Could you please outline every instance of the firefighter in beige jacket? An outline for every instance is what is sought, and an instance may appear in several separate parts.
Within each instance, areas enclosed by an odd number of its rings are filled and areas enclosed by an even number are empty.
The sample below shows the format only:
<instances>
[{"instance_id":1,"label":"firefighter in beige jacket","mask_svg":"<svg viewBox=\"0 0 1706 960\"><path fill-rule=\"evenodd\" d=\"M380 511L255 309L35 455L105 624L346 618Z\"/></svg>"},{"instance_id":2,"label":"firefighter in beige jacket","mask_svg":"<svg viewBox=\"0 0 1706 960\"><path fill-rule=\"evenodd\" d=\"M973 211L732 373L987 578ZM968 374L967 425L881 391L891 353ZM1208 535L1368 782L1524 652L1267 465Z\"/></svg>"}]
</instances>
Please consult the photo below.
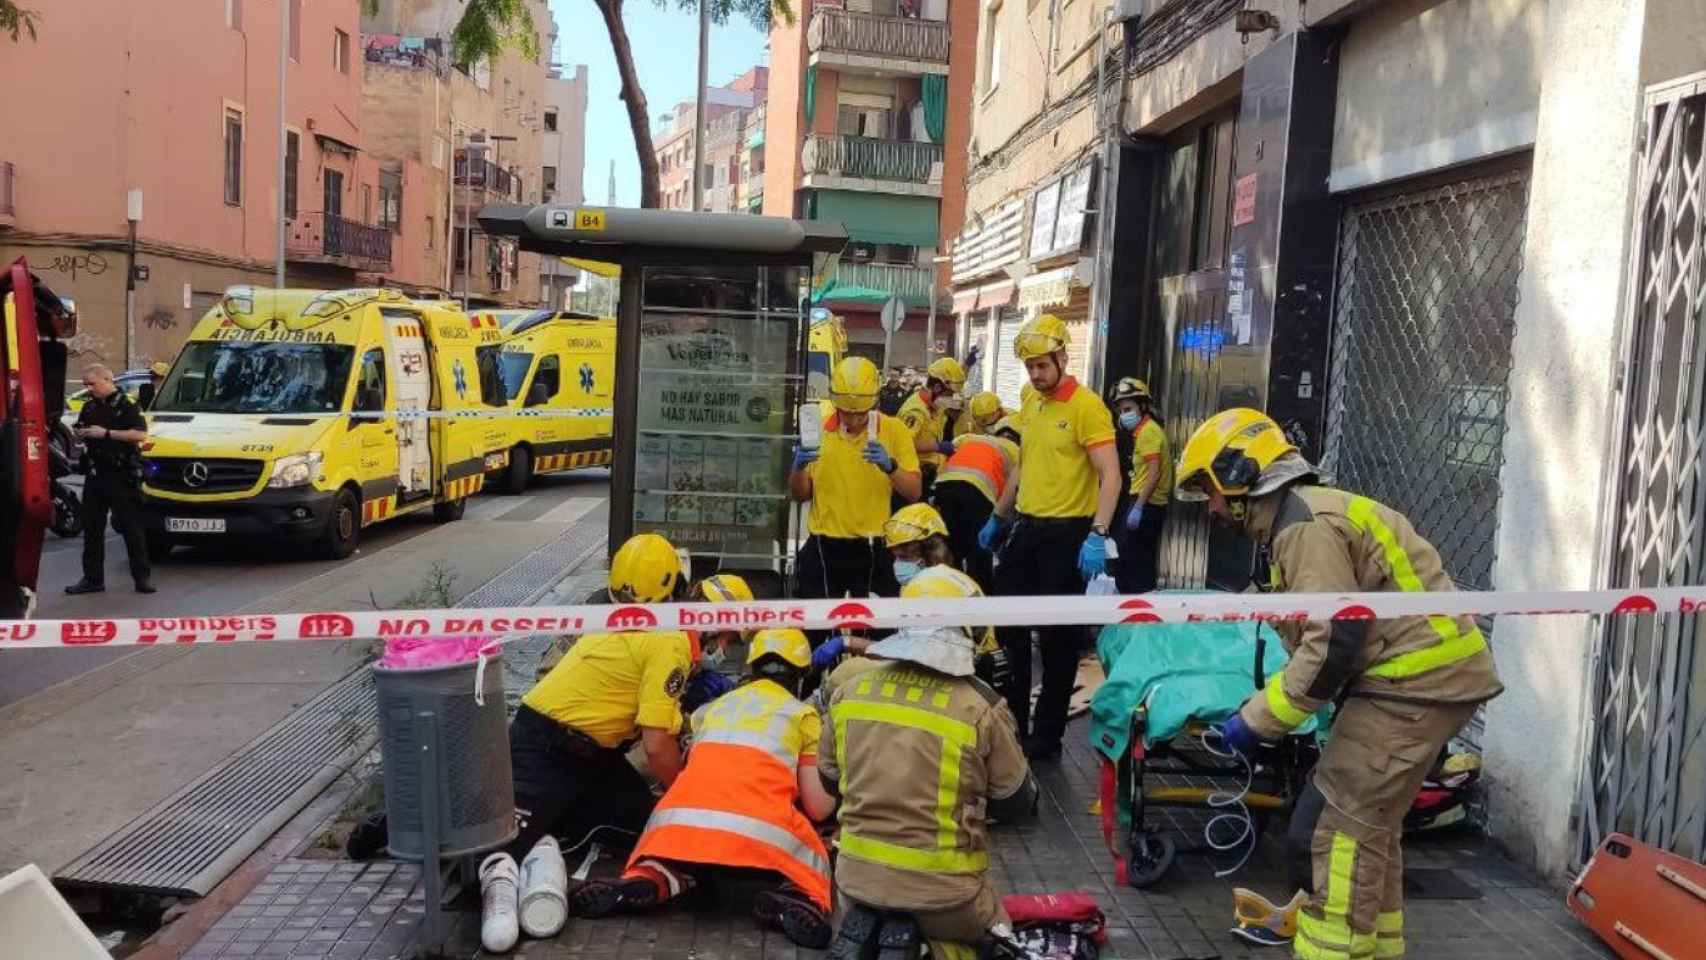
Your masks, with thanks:
<instances>
[{"instance_id":1,"label":"firefighter in beige jacket","mask_svg":"<svg viewBox=\"0 0 1706 960\"><path fill-rule=\"evenodd\" d=\"M1280 625L1291 660L1225 724L1226 745L1246 755L1293 730L1329 702L1339 704L1328 743L1292 818L1286 842L1295 880L1309 895L1297 919L1294 955L1305 960L1389 960L1403 956L1401 822L1442 748L1470 718L1477 706L1502 692L1486 640L1469 617L1432 616ZM1207 501L1210 513L1241 528L1268 554L1270 588L1283 592L1448 591L1454 588L1437 551L1400 513L1367 498L1316 484L1315 472L1272 420L1256 410L1232 409L1210 418L1188 441L1177 469L1179 497Z\"/></svg>"}]
</instances>

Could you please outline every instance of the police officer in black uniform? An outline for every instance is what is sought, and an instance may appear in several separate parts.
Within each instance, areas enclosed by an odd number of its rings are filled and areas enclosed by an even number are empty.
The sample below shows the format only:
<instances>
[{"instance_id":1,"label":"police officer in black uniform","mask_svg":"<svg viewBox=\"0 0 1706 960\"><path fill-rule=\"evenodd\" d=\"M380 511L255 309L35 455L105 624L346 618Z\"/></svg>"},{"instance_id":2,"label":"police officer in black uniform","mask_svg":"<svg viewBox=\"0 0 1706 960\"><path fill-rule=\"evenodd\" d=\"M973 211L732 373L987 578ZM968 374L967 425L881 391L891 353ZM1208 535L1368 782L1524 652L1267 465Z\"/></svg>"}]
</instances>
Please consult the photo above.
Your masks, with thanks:
<instances>
[{"instance_id":1,"label":"police officer in black uniform","mask_svg":"<svg viewBox=\"0 0 1706 960\"><path fill-rule=\"evenodd\" d=\"M139 446L147 437L147 426L139 405L115 385L111 370L97 363L84 369L82 380L91 395L80 411L74 432L85 442L90 464L82 501L84 530L83 578L64 590L69 595L104 592L104 546L109 510L125 542L132 577L138 593L155 593L139 513L139 495L142 468Z\"/></svg>"}]
</instances>

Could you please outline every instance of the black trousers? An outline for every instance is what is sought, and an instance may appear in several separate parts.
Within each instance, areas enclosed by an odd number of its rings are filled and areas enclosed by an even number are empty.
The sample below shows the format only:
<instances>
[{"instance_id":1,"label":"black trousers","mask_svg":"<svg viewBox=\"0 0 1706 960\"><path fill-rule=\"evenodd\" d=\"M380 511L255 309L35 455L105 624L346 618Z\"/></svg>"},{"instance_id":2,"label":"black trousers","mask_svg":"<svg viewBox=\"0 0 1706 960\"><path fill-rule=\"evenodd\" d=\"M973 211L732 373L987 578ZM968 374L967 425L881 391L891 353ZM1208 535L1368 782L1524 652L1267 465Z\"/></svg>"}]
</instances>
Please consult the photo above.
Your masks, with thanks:
<instances>
[{"instance_id":1,"label":"black trousers","mask_svg":"<svg viewBox=\"0 0 1706 960\"><path fill-rule=\"evenodd\" d=\"M1119 561L1113 564L1113 574L1121 593L1141 593L1157 589L1159 550L1166 520L1167 505L1147 504L1144 509L1143 516L1136 531L1122 528L1118 536Z\"/></svg>"},{"instance_id":2,"label":"black trousers","mask_svg":"<svg viewBox=\"0 0 1706 960\"><path fill-rule=\"evenodd\" d=\"M105 541L109 512L124 541L132 579L138 581L148 580L151 573L140 516L140 494L123 474L103 470L97 467L86 476L82 502L82 518L84 526L84 541L82 555L83 579L89 583L104 584Z\"/></svg>"},{"instance_id":3,"label":"black trousers","mask_svg":"<svg viewBox=\"0 0 1706 960\"><path fill-rule=\"evenodd\" d=\"M1036 518L1020 515L999 554L995 570L996 594L1007 596L1044 595L1082 595L1086 586L1078 571L1078 553L1091 528L1092 518ZM1029 627L999 627L998 638L1009 659L1013 679L1008 698L1022 735L1028 728L1033 739L1058 742L1064 733L1084 630L1075 626L1037 627L1042 664L1042 689L1037 701L1035 722L1031 722L1030 695L1033 673Z\"/></svg>"},{"instance_id":4,"label":"black trousers","mask_svg":"<svg viewBox=\"0 0 1706 960\"><path fill-rule=\"evenodd\" d=\"M966 573L973 577L987 594L994 591L993 556L978 545L977 537L993 510L994 504L974 485L966 481L950 479L936 483L934 491L934 504L948 528L948 541L955 558Z\"/></svg>"},{"instance_id":5,"label":"black trousers","mask_svg":"<svg viewBox=\"0 0 1706 960\"><path fill-rule=\"evenodd\" d=\"M892 557L881 539L827 537L813 534L804 541L796 557L794 596L806 599L830 599L846 597L894 596L898 595L898 585L894 578Z\"/></svg>"},{"instance_id":6,"label":"black trousers","mask_svg":"<svg viewBox=\"0 0 1706 960\"><path fill-rule=\"evenodd\" d=\"M625 750L605 747L523 704L510 724L509 736L515 802L519 832L507 850L519 863L543 835L555 835L566 850L581 841L594 827L609 826L628 832L621 839L630 845L637 839L656 803L647 780L627 759Z\"/></svg>"}]
</instances>

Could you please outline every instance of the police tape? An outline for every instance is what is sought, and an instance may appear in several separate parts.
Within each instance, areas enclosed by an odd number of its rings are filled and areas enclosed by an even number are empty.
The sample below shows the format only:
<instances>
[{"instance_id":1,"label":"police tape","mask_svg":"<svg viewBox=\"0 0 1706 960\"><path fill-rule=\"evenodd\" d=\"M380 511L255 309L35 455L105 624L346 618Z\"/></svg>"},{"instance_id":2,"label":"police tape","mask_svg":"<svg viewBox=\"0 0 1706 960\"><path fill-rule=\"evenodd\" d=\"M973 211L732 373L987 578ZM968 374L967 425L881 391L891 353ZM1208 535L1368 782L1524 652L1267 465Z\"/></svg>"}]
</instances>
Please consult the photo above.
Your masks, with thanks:
<instances>
[{"instance_id":1,"label":"police tape","mask_svg":"<svg viewBox=\"0 0 1706 960\"><path fill-rule=\"evenodd\" d=\"M1513 616L1686 614L1706 611L1706 586L1620 590L1402 593L1191 593L1132 596L1004 597L953 599L864 599L759 601L748 603L672 603L382 611L289 613L215 616L0 621L0 651L37 648L483 636L506 638L629 630L727 631L787 627L806 629L996 626L1001 627L1167 623L1242 623L1388 619L1418 616Z\"/></svg>"}]
</instances>

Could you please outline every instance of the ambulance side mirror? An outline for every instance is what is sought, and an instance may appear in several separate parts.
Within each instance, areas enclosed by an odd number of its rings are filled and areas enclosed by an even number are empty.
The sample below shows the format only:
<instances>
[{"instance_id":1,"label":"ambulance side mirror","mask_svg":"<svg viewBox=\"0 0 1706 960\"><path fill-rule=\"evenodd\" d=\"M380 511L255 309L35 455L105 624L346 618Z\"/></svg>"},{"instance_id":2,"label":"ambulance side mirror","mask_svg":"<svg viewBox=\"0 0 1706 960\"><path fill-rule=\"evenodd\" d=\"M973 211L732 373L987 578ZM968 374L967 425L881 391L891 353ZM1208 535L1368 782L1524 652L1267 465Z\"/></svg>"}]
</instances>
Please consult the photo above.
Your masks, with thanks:
<instances>
[{"instance_id":1,"label":"ambulance side mirror","mask_svg":"<svg viewBox=\"0 0 1706 960\"><path fill-rule=\"evenodd\" d=\"M544 406L550 401L549 390L545 384L535 382L529 389L525 405L527 407Z\"/></svg>"}]
</instances>

